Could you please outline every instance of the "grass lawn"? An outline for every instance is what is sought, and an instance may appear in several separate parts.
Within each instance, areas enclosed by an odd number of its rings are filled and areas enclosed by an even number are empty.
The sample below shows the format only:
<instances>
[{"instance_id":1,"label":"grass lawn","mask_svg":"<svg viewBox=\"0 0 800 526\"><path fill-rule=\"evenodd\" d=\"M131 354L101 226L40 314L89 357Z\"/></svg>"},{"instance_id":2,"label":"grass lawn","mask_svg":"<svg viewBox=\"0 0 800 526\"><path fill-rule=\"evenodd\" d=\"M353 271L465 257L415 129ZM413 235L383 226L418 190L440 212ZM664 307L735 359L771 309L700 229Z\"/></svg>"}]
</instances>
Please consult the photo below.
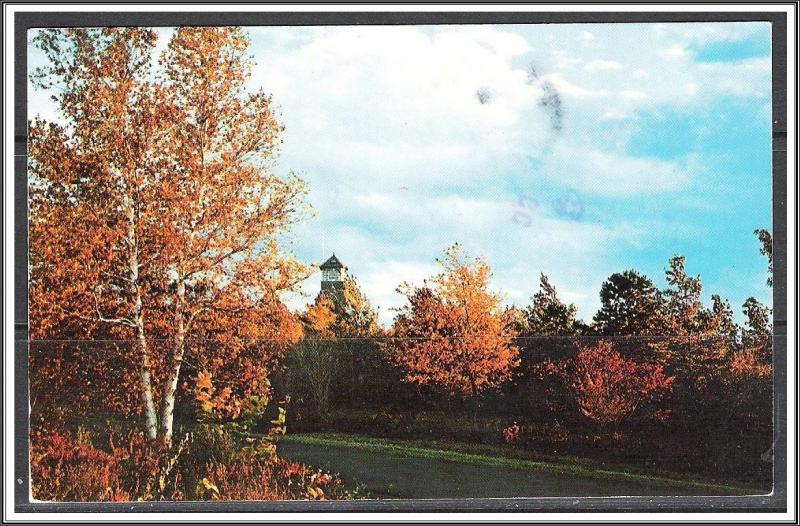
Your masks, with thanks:
<instances>
[{"instance_id":1,"label":"grass lawn","mask_svg":"<svg viewBox=\"0 0 800 526\"><path fill-rule=\"evenodd\" d=\"M662 474L650 474L616 466L612 470L593 461L571 457L558 457L510 448L439 441L392 440L337 433L288 434L280 439L279 450L283 456L339 472L347 481L359 483L369 492L381 496L412 498L547 496L669 495L735 495L768 493L769 489L749 488Z\"/></svg>"}]
</instances>

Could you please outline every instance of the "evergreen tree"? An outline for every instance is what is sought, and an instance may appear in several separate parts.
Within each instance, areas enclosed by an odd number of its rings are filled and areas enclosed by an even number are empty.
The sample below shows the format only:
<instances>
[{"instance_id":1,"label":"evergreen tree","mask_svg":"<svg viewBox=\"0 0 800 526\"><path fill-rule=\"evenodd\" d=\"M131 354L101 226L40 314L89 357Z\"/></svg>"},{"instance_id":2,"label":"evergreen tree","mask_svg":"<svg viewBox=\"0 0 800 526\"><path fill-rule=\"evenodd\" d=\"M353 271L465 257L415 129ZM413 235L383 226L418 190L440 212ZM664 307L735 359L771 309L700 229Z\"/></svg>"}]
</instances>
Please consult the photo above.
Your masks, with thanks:
<instances>
[{"instance_id":1,"label":"evergreen tree","mask_svg":"<svg viewBox=\"0 0 800 526\"><path fill-rule=\"evenodd\" d=\"M758 229L753 232L758 238L762 245L760 250L761 254L766 256L768 259L768 273L767 283L771 288L773 284L773 241L770 232L764 229Z\"/></svg>"},{"instance_id":2,"label":"evergreen tree","mask_svg":"<svg viewBox=\"0 0 800 526\"><path fill-rule=\"evenodd\" d=\"M661 293L654 285L650 279L634 270L627 270L611 275L603 284L600 291L601 301L601 307L593 320L593 330L599 334L613 336L643 336L657 334L661 334L664 326L663 308L664 300Z\"/></svg>"},{"instance_id":3,"label":"evergreen tree","mask_svg":"<svg viewBox=\"0 0 800 526\"><path fill-rule=\"evenodd\" d=\"M531 304L525 311L525 335L572 335L577 333L576 318L577 309L574 304L566 304L560 301L554 287L549 281L545 274L541 274L539 291L533 295Z\"/></svg>"}]
</instances>

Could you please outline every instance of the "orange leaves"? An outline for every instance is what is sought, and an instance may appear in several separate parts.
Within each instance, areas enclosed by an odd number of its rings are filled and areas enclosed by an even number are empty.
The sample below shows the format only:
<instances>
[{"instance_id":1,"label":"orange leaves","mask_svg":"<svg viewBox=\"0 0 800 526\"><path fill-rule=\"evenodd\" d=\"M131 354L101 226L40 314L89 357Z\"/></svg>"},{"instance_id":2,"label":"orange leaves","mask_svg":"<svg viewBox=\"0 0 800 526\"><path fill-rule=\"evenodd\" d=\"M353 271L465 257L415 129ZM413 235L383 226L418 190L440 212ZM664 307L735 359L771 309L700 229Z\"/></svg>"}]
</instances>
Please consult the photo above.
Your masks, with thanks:
<instances>
[{"instance_id":1,"label":"orange leaves","mask_svg":"<svg viewBox=\"0 0 800 526\"><path fill-rule=\"evenodd\" d=\"M435 383L450 393L465 396L477 394L485 389L493 388L509 377L512 369L518 362L518 350L512 344L513 331L500 307L500 298L488 291L489 267L480 259L468 260L461 254L459 246L455 245L447 250L442 261L444 271L432 279L434 286L411 289L400 289L407 295L408 303L396 318L391 341L387 348L392 359L406 370L406 381L421 383Z\"/></svg>"},{"instance_id":2,"label":"orange leaves","mask_svg":"<svg viewBox=\"0 0 800 526\"><path fill-rule=\"evenodd\" d=\"M87 29L43 31L37 42L51 63L36 73L37 84L59 86L56 96L64 126L37 120L30 123L31 333L37 337L65 339L90 338L174 341L175 345L144 345L116 355L109 382L122 393L141 393L147 375L152 379L152 398L169 410L184 356L239 396L266 393L269 370L285 350L301 336L301 326L279 299L280 292L294 287L307 270L281 248L279 238L303 216L306 188L296 176L281 177L271 172L281 127L269 98L260 92L249 93L245 82L253 65L245 52L249 42L241 28L178 28L161 58L164 74L151 70L156 34L149 29ZM199 378L198 392L205 407L218 408L220 397L234 399L224 389L213 393L208 378ZM46 361L33 363L31 377L48 377Z\"/></svg>"},{"instance_id":3,"label":"orange leaves","mask_svg":"<svg viewBox=\"0 0 800 526\"><path fill-rule=\"evenodd\" d=\"M760 378L768 378L772 373L772 367L771 363L765 362L760 356L761 353L757 350L751 349L743 349L733 354L730 360L729 369L733 376L740 379L749 377Z\"/></svg>"},{"instance_id":4,"label":"orange leaves","mask_svg":"<svg viewBox=\"0 0 800 526\"><path fill-rule=\"evenodd\" d=\"M206 413L210 413L216 406L214 395L215 390L212 384L211 375L204 371L199 373L196 379L195 398L200 404L201 409Z\"/></svg>"},{"instance_id":5,"label":"orange leaves","mask_svg":"<svg viewBox=\"0 0 800 526\"><path fill-rule=\"evenodd\" d=\"M197 376L196 381L196 388L199 390L209 391L213 389L211 378L211 374L205 371L201 371Z\"/></svg>"},{"instance_id":6,"label":"orange leaves","mask_svg":"<svg viewBox=\"0 0 800 526\"><path fill-rule=\"evenodd\" d=\"M329 330L336 321L336 316L333 304L326 296L320 296L315 303L310 306L302 316L302 319L308 330L321 336L329 336Z\"/></svg>"},{"instance_id":7,"label":"orange leaves","mask_svg":"<svg viewBox=\"0 0 800 526\"><path fill-rule=\"evenodd\" d=\"M212 413L217 412L227 417L234 419L238 418L242 407L242 402L233 396L231 387L227 386L219 390L214 387L212 381L212 375L206 371L200 371L195 380L194 398L199 404L201 409L206 413Z\"/></svg>"}]
</instances>

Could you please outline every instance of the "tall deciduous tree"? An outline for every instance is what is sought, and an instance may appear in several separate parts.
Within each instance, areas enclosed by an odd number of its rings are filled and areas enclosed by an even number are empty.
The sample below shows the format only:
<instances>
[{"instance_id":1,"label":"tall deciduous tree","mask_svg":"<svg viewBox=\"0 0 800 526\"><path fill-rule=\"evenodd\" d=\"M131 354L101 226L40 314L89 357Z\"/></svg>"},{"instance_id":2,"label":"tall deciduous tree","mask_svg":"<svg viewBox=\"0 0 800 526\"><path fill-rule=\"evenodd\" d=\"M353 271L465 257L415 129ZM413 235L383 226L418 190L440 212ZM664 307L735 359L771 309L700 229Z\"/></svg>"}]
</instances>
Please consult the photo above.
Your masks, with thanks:
<instances>
[{"instance_id":1,"label":"tall deciduous tree","mask_svg":"<svg viewBox=\"0 0 800 526\"><path fill-rule=\"evenodd\" d=\"M745 324L741 329L741 344L742 350L739 354L740 359L744 357L746 361L752 362L753 368L762 370L771 369L772 355L772 310L753 297L749 297L742 306L742 311L746 318ZM767 256L769 276L766 283L772 288L773 282L773 250L772 237L768 231L761 229L754 231L761 242L761 254Z\"/></svg>"},{"instance_id":2,"label":"tall deciduous tree","mask_svg":"<svg viewBox=\"0 0 800 526\"><path fill-rule=\"evenodd\" d=\"M518 363L518 350L512 343L513 336L508 319L500 307L500 298L488 290L490 267L481 259L467 259L457 244L446 250L442 260L443 272L431 279L430 285L416 288L405 286L398 290L406 295L408 302L400 311L395 320L389 354L406 372L405 380L422 384L436 384L450 394L473 397L477 403L477 396L486 389L494 388L510 376L512 370Z\"/></svg>"},{"instance_id":3,"label":"tall deciduous tree","mask_svg":"<svg viewBox=\"0 0 800 526\"><path fill-rule=\"evenodd\" d=\"M746 318L745 324L741 331L742 335L742 345L747 348L757 348L766 347L770 340L772 335L771 313L769 309L754 298L750 297L744 302L742 310Z\"/></svg>"},{"instance_id":4,"label":"tall deciduous tree","mask_svg":"<svg viewBox=\"0 0 800 526\"><path fill-rule=\"evenodd\" d=\"M157 206L157 193L150 183L160 170L160 150L167 131L162 119L163 101L157 88L144 80L150 72L150 56L157 37L147 29L107 29L97 30L54 30L41 32L34 41L46 54L49 64L33 74L34 83L49 89L60 110L61 123L32 122L29 131L29 171L31 183L31 292L32 336L82 338L96 331L108 331L114 337L135 340L132 359L138 372L141 404L147 435L155 438L157 421L152 373L153 358L147 335L149 308L144 298L152 293L158 272L158 230L149 213ZM68 325L72 334L62 332Z\"/></svg>"},{"instance_id":5,"label":"tall deciduous tree","mask_svg":"<svg viewBox=\"0 0 800 526\"><path fill-rule=\"evenodd\" d=\"M702 284L699 276L691 276L686 273L684 256L677 255L669 260L666 270L666 279L668 287L663 294L665 299L664 312L665 329L664 338L652 343L651 347L659 351L663 358L671 360L674 366L692 370L695 374L708 375L718 368L715 364L719 358L723 357L734 342L732 338L735 334L729 305L718 296L713 296L713 307L706 310L701 301Z\"/></svg>"},{"instance_id":6,"label":"tall deciduous tree","mask_svg":"<svg viewBox=\"0 0 800 526\"><path fill-rule=\"evenodd\" d=\"M83 335L100 326L116 338L136 340L135 358L128 362L138 373L146 433L170 443L177 390L189 354L197 372L210 368L236 382L242 396L265 388L268 363L301 335L297 324L278 298L278 292L294 287L305 269L279 248L279 238L302 214L305 186L295 176L277 177L272 169L282 127L276 120L270 99L261 92L248 93L245 87L252 65L245 54L248 43L240 28L184 28L176 30L154 71L151 66L156 34L144 29L58 30L44 32L37 42L51 62L34 76L41 85L53 89L65 124L31 123L32 231L34 306L48 310L39 327L44 333L69 319ZM47 273L72 252L79 254L70 271L54 276ZM51 251L45 238L55 232L60 246ZM62 228L55 213L68 210L70 219ZM56 293L45 285L56 281ZM43 306L50 299L58 308ZM224 371L235 364L239 371Z\"/></svg>"},{"instance_id":7,"label":"tall deciduous tree","mask_svg":"<svg viewBox=\"0 0 800 526\"><path fill-rule=\"evenodd\" d=\"M289 229L300 216L305 187L297 177L278 178L271 169L283 126L276 119L270 98L262 92L248 93L245 84L253 66L246 54L248 41L241 29L228 27L178 28L161 59L169 101L170 143L169 158L173 163L163 184L163 203L167 206L169 219L165 239L167 276L173 317L171 330L175 344L171 354L161 417L162 434L170 438L176 391L188 338L199 315L212 316L218 311L229 309L233 297L233 309L246 308L259 302L270 302L277 291L295 286L302 270L290 255L281 253L278 243L279 234Z\"/></svg>"},{"instance_id":8,"label":"tall deciduous tree","mask_svg":"<svg viewBox=\"0 0 800 526\"><path fill-rule=\"evenodd\" d=\"M699 276L693 277L688 275L685 270L685 257L677 255L670 259L666 271L666 280L669 288L664 292L667 330L671 334L689 334L699 332L699 315L702 311L703 307L700 297L702 286Z\"/></svg>"}]
</instances>

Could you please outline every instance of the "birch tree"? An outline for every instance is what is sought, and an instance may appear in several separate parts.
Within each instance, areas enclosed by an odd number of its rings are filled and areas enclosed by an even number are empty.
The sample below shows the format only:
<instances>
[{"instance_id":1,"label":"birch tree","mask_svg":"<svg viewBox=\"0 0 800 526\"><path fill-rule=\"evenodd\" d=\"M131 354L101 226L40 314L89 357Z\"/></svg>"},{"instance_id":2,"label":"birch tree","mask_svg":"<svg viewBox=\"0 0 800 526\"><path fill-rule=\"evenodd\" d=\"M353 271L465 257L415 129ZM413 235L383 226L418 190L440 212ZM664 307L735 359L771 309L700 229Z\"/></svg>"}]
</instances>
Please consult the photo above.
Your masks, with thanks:
<instances>
[{"instance_id":1,"label":"birch tree","mask_svg":"<svg viewBox=\"0 0 800 526\"><path fill-rule=\"evenodd\" d=\"M249 92L245 85L253 64L246 54L248 40L239 28L177 28L156 66L153 53L157 35L148 29L105 29L45 30L35 41L50 63L33 74L34 81L54 94L62 122L51 124L38 119L30 124L30 169L32 185L32 313L43 314L35 324L40 336L49 337L71 323L72 333L86 336L103 329L112 339L136 341L127 366L137 371L146 435L171 443L176 400L181 379L190 380L184 364L191 354L194 374L225 376L241 397L268 388L268 367L300 334L299 326L279 299L280 292L292 288L305 274L305 268L281 248L281 236L304 215L305 186L298 177L275 175L274 166L282 129L270 99L262 92ZM72 252L81 257L66 262ZM235 373L229 368L234 364L242 369Z\"/></svg>"}]
</instances>

